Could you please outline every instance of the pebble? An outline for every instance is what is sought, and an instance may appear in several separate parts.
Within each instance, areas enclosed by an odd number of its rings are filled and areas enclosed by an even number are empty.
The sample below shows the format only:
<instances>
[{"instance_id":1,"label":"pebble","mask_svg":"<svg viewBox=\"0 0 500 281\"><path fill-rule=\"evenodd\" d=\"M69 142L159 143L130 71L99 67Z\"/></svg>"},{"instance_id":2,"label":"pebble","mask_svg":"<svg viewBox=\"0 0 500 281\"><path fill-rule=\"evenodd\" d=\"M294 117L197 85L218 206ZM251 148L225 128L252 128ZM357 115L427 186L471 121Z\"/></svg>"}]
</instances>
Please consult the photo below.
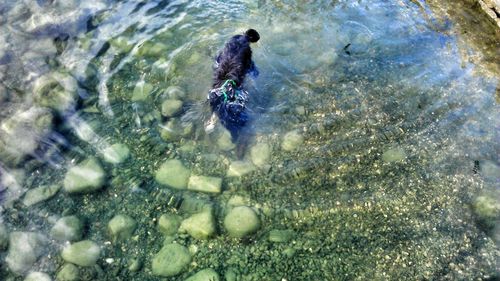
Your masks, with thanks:
<instances>
[{"instance_id":1,"label":"pebble","mask_svg":"<svg viewBox=\"0 0 500 281\"><path fill-rule=\"evenodd\" d=\"M242 160L244 161L233 161L230 165L227 175L229 177L240 177L248 174L256 170L256 168L251 162Z\"/></svg>"},{"instance_id":2,"label":"pebble","mask_svg":"<svg viewBox=\"0 0 500 281\"><path fill-rule=\"evenodd\" d=\"M164 214L162 215L161 215L158 221L158 228L160 232L167 236L172 236L176 234L180 225L181 221L181 219L178 215L170 214Z\"/></svg>"},{"instance_id":3,"label":"pebble","mask_svg":"<svg viewBox=\"0 0 500 281\"><path fill-rule=\"evenodd\" d=\"M125 144L117 143L116 143L104 149L103 154L104 160L109 163L114 164L118 164L123 162L128 158L130 154L130 150L129 149Z\"/></svg>"},{"instance_id":4,"label":"pebble","mask_svg":"<svg viewBox=\"0 0 500 281\"><path fill-rule=\"evenodd\" d=\"M47 239L41 234L33 232L11 232L9 238L9 249L8 254L5 260L10 270L15 273L20 274L24 273L32 268L34 264L43 253L47 243Z\"/></svg>"},{"instance_id":5,"label":"pebble","mask_svg":"<svg viewBox=\"0 0 500 281\"><path fill-rule=\"evenodd\" d=\"M269 145L266 143L257 143L257 144L250 148L250 156L252 163L258 167L262 167L268 164L270 157L271 153L271 149Z\"/></svg>"},{"instance_id":6,"label":"pebble","mask_svg":"<svg viewBox=\"0 0 500 281\"><path fill-rule=\"evenodd\" d=\"M239 206L230 210L226 216L224 220L224 226L227 231L231 237L240 238L247 236L257 231L260 227L260 221L257 215L253 209L249 207L245 206Z\"/></svg>"},{"instance_id":7,"label":"pebble","mask_svg":"<svg viewBox=\"0 0 500 281\"><path fill-rule=\"evenodd\" d=\"M191 236L197 239L204 240L209 238L215 234L216 226L214 217L211 211L206 211L201 213L195 214L182 221L179 230L181 232L187 232Z\"/></svg>"},{"instance_id":8,"label":"pebble","mask_svg":"<svg viewBox=\"0 0 500 281\"><path fill-rule=\"evenodd\" d=\"M195 176L193 175L189 178L188 185L188 190L203 192L210 193L221 193L222 179L218 177L199 176Z\"/></svg>"},{"instance_id":9,"label":"pebble","mask_svg":"<svg viewBox=\"0 0 500 281\"><path fill-rule=\"evenodd\" d=\"M113 241L117 242L118 241L125 241L131 238L136 228L137 224L135 220L131 217L127 215L117 214L109 221L108 226L109 233L111 234Z\"/></svg>"},{"instance_id":10,"label":"pebble","mask_svg":"<svg viewBox=\"0 0 500 281\"><path fill-rule=\"evenodd\" d=\"M158 183L164 185L177 189L186 189L191 172L189 169L184 166L180 160L175 159L171 159L164 162L159 168L156 173L155 178Z\"/></svg>"},{"instance_id":11,"label":"pebble","mask_svg":"<svg viewBox=\"0 0 500 281\"><path fill-rule=\"evenodd\" d=\"M64 260L71 263L81 266L91 266L95 265L101 254L101 250L99 246L94 242L89 240L84 240L70 245L65 247L62 251L61 255Z\"/></svg>"},{"instance_id":12,"label":"pebble","mask_svg":"<svg viewBox=\"0 0 500 281\"><path fill-rule=\"evenodd\" d=\"M29 207L36 204L47 200L51 198L60 190L62 186L58 184L53 184L55 185L43 186L39 187L28 190L25 195L22 201L24 205Z\"/></svg>"},{"instance_id":13,"label":"pebble","mask_svg":"<svg viewBox=\"0 0 500 281\"><path fill-rule=\"evenodd\" d=\"M63 183L65 191L69 193L89 193L97 190L101 188L104 184L106 175L100 164L96 158L90 158L86 160L75 166L70 168L67 172Z\"/></svg>"},{"instance_id":14,"label":"pebble","mask_svg":"<svg viewBox=\"0 0 500 281\"><path fill-rule=\"evenodd\" d=\"M181 112L182 110L183 103L181 100L175 99L167 99L162 103L161 110L161 114L166 117L171 117L175 116Z\"/></svg>"},{"instance_id":15,"label":"pebble","mask_svg":"<svg viewBox=\"0 0 500 281\"><path fill-rule=\"evenodd\" d=\"M50 276L48 274L41 272L31 272L25 277L24 281L50 281L52 280Z\"/></svg>"},{"instance_id":16,"label":"pebble","mask_svg":"<svg viewBox=\"0 0 500 281\"><path fill-rule=\"evenodd\" d=\"M59 219L52 228L50 232L52 238L61 241L69 241L71 242L78 241L82 238L83 234L83 228L84 226L81 220L76 216L67 216Z\"/></svg>"},{"instance_id":17,"label":"pebble","mask_svg":"<svg viewBox=\"0 0 500 281\"><path fill-rule=\"evenodd\" d=\"M219 281L220 279L219 274L214 270L210 268L207 268L199 271L195 274L184 280L187 281Z\"/></svg>"},{"instance_id":18,"label":"pebble","mask_svg":"<svg viewBox=\"0 0 500 281\"><path fill-rule=\"evenodd\" d=\"M60 270L57 274L56 280L61 281L74 281L79 280L79 277L80 273L78 268L74 265L70 263L66 263Z\"/></svg>"},{"instance_id":19,"label":"pebble","mask_svg":"<svg viewBox=\"0 0 500 281\"><path fill-rule=\"evenodd\" d=\"M304 139L303 137L298 130L292 130L284 135L282 143L282 149L286 151L291 151L295 150L304 143Z\"/></svg>"},{"instance_id":20,"label":"pebble","mask_svg":"<svg viewBox=\"0 0 500 281\"><path fill-rule=\"evenodd\" d=\"M406 154L404 150L400 148L393 148L386 151L382 154L382 160L387 163L396 162L404 160L406 158Z\"/></svg>"},{"instance_id":21,"label":"pebble","mask_svg":"<svg viewBox=\"0 0 500 281\"><path fill-rule=\"evenodd\" d=\"M171 277L179 274L184 271L191 261L191 256L187 248L181 245L177 244L168 244L163 246L161 250L153 257L152 262L152 273L155 275L165 277Z\"/></svg>"}]
</instances>

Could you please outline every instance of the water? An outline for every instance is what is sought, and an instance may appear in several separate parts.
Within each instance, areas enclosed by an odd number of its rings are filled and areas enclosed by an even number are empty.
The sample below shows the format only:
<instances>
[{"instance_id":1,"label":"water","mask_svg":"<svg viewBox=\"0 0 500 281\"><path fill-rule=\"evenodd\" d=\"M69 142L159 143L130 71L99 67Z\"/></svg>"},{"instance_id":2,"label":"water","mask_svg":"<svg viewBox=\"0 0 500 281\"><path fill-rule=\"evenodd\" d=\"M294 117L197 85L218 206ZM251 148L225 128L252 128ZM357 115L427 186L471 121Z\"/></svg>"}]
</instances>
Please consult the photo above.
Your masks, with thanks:
<instances>
[{"instance_id":1,"label":"water","mask_svg":"<svg viewBox=\"0 0 500 281\"><path fill-rule=\"evenodd\" d=\"M0 100L1 210L0 238L1 280L22 280L31 271L44 272L54 280L70 280L75 273L82 280L162 280L153 264L163 245L180 244L190 259L167 280L183 280L208 267L223 280L389 280L479 280L498 278L500 271L500 184L499 140L500 116L498 38L489 23L474 19L478 15L461 4L411 1L320 1L312 5L304 1L229 1L222 3L202 1L23 1L0 3ZM205 134L203 122L209 113L203 103L210 88L214 56L228 38L250 27L257 29L262 39L253 46L254 60L261 73L257 80L247 79L253 117L247 144L233 145L227 132L218 125L213 133ZM234 209L251 213L243 222L257 221L252 232L239 239L230 225ZM77 260L66 257L70 242L86 241L85 250L98 246L97 256L76 252ZM88 264L77 259L86 256Z\"/></svg>"}]
</instances>

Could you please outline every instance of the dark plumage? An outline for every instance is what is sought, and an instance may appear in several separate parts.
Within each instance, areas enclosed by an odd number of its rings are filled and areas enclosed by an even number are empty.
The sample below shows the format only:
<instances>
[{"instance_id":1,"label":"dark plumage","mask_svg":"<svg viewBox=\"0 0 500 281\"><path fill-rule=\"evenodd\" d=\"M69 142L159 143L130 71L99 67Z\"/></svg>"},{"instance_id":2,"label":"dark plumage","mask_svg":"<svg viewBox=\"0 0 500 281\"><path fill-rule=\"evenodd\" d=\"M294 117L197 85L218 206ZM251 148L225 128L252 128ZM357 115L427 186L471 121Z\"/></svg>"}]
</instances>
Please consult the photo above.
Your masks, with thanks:
<instances>
[{"instance_id":1,"label":"dark plumage","mask_svg":"<svg viewBox=\"0 0 500 281\"><path fill-rule=\"evenodd\" d=\"M252 51L250 47L250 43L257 42L260 38L259 33L253 29L249 29L242 35L235 35L226 43L223 49L216 58L216 65L214 71L212 89L209 94L208 98L213 112L215 112L223 124L231 133L234 142L237 140L241 129L248 121L249 117L246 107L246 103L248 99L248 94L243 88L243 83L246 75L251 73L254 77L258 75L258 71L252 60Z\"/></svg>"}]
</instances>

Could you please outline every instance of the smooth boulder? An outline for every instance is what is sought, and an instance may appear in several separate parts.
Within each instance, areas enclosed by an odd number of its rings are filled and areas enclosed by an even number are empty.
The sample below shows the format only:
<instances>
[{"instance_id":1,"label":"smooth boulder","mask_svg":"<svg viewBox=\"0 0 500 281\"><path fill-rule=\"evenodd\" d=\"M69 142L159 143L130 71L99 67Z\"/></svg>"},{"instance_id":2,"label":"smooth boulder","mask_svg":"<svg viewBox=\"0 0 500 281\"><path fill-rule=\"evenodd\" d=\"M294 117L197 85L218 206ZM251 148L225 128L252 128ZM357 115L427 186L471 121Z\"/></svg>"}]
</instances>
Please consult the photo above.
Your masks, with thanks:
<instances>
[{"instance_id":1,"label":"smooth boulder","mask_svg":"<svg viewBox=\"0 0 500 281\"><path fill-rule=\"evenodd\" d=\"M70 245L65 247L62 251L61 255L64 260L71 263L81 266L91 266L95 265L100 256L101 250L99 246L94 242L89 240L85 240Z\"/></svg>"},{"instance_id":2,"label":"smooth boulder","mask_svg":"<svg viewBox=\"0 0 500 281\"><path fill-rule=\"evenodd\" d=\"M82 221L76 216L68 216L60 218L52 228L50 233L53 238L60 241L68 241L72 242L74 241L78 241L82 238L83 234L83 228L84 226Z\"/></svg>"},{"instance_id":3,"label":"smooth boulder","mask_svg":"<svg viewBox=\"0 0 500 281\"><path fill-rule=\"evenodd\" d=\"M247 236L257 231L260 227L260 220L256 213L252 208L245 206L239 206L235 207L229 211L224 220L224 226L228 233L231 237L240 238Z\"/></svg>"},{"instance_id":4,"label":"smooth boulder","mask_svg":"<svg viewBox=\"0 0 500 281\"><path fill-rule=\"evenodd\" d=\"M215 234L216 228L215 219L211 211L204 211L204 212L193 215L183 221L182 222L179 229L180 232L187 232L191 236L197 239L207 239Z\"/></svg>"},{"instance_id":5,"label":"smooth boulder","mask_svg":"<svg viewBox=\"0 0 500 281\"><path fill-rule=\"evenodd\" d=\"M90 158L86 160L75 166L70 168L66 174L63 185L65 190L69 193L89 193L97 190L101 188L104 184L106 175L99 162L94 158Z\"/></svg>"},{"instance_id":6,"label":"smooth boulder","mask_svg":"<svg viewBox=\"0 0 500 281\"><path fill-rule=\"evenodd\" d=\"M136 221L132 217L125 215L120 214L115 216L109 221L108 225L108 229L112 237L113 241L124 241L130 238L135 230L137 225Z\"/></svg>"},{"instance_id":7,"label":"smooth boulder","mask_svg":"<svg viewBox=\"0 0 500 281\"><path fill-rule=\"evenodd\" d=\"M47 243L46 238L41 234L33 232L11 232L9 238L9 249L8 254L5 260L10 270L15 273L20 274L24 273L32 268L32 267L38 259L43 253Z\"/></svg>"},{"instance_id":8,"label":"smooth boulder","mask_svg":"<svg viewBox=\"0 0 500 281\"><path fill-rule=\"evenodd\" d=\"M165 277L171 277L180 274L188 266L191 261L191 256L187 248L181 245L177 244L167 244L155 255L152 261L152 271L154 275Z\"/></svg>"},{"instance_id":9,"label":"smooth boulder","mask_svg":"<svg viewBox=\"0 0 500 281\"><path fill-rule=\"evenodd\" d=\"M181 161L176 159L172 159L164 162L159 168L156 173L155 178L158 183L174 188L179 189L186 189L191 171L183 165Z\"/></svg>"}]
</instances>

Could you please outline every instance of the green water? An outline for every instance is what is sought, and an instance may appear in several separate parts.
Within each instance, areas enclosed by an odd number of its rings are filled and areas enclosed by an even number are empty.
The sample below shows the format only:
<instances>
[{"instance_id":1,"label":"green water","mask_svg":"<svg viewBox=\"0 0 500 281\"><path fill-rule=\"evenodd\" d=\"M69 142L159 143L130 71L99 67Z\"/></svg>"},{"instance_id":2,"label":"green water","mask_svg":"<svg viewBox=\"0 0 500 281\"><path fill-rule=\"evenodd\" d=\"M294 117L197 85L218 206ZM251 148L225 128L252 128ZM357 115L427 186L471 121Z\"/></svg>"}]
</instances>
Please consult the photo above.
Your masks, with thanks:
<instances>
[{"instance_id":1,"label":"green water","mask_svg":"<svg viewBox=\"0 0 500 281\"><path fill-rule=\"evenodd\" d=\"M466 5L413 1L270 1L60 1L23 1L0 3L0 89L0 168L2 205L0 209L0 280L83 280L185 280L203 269L213 270L197 280L494 280L500 276L500 106L498 49L500 40L493 26ZM234 144L220 123L211 134L204 131L204 120L211 116L204 101L210 88L214 57L226 40L250 27L259 31L262 40L251 46L260 77L247 79L252 119L245 142ZM155 267L159 254L173 252L180 245L180 254ZM26 279L29 272L44 272L47 279ZM172 274L162 272L178 261L182 266ZM84 245L70 254L72 245Z\"/></svg>"}]
</instances>

